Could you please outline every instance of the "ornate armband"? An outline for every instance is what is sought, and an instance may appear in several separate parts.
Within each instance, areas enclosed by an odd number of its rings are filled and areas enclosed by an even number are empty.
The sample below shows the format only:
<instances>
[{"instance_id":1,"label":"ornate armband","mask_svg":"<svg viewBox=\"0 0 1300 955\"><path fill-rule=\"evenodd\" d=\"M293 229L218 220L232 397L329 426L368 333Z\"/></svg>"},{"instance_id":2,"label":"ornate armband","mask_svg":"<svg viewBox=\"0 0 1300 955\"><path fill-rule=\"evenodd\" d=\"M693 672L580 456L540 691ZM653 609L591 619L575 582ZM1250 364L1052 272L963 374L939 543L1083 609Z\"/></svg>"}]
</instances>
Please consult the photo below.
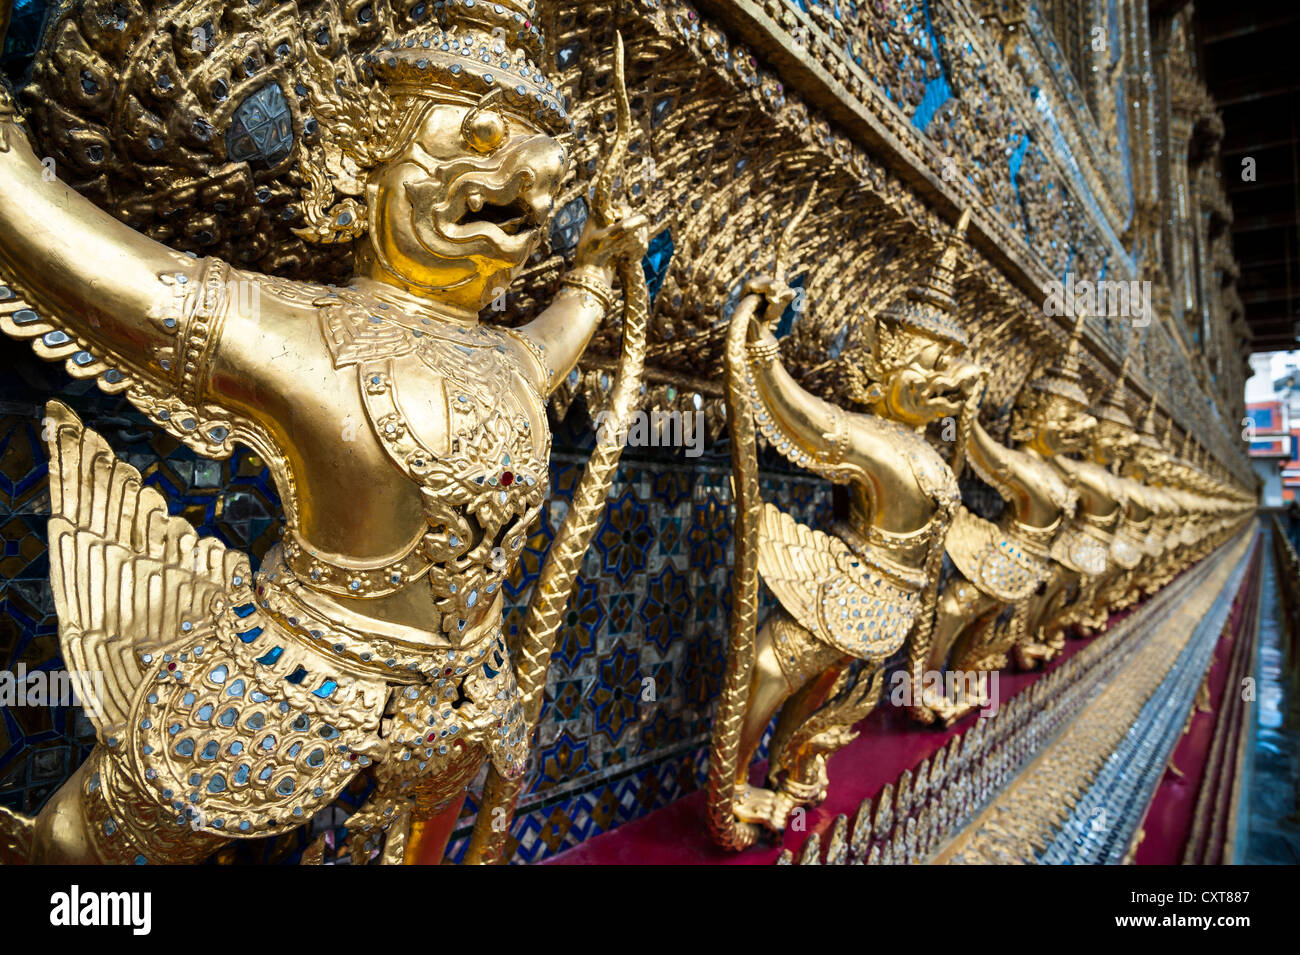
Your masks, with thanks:
<instances>
[{"instance_id":1,"label":"ornate armband","mask_svg":"<svg viewBox=\"0 0 1300 955\"><path fill-rule=\"evenodd\" d=\"M746 351L751 363L759 367L765 367L769 365L779 357L779 342L773 339L746 343Z\"/></svg>"},{"instance_id":2,"label":"ornate armband","mask_svg":"<svg viewBox=\"0 0 1300 955\"><path fill-rule=\"evenodd\" d=\"M219 259L207 259L201 278L193 292L183 298L184 305L178 338L180 366L177 370L177 393L184 402L197 406L203 398L203 391L212 354L219 339L229 304L230 268Z\"/></svg>"},{"instance_id":3,"label":"ornate armband","mask_svg":"<svg viewBox=\"0 0 1300 955\"><path fill-rule=\"evenodd\" d=\"M565 274L561 279L561 285L581 290L589 294L599 302L603 310L607 312L611 310L616 299L613 289L601 278L595 277L589 272L581 270L575 270Z\"/></svg>"},{"instance_id":4,"label":"ornate armband","mask_svg":"<svg viewBox=\"0 0 1300 955\"><path fill-rule=\"evenodd\" d=\"M850 434L848 418L844 412L836 406L827 404L830 420L830 429L824 436L827 446L819 455L819 459L824 463L832 466L840 464L846 456L850 442Z\"/></svg>"}]
</instances>

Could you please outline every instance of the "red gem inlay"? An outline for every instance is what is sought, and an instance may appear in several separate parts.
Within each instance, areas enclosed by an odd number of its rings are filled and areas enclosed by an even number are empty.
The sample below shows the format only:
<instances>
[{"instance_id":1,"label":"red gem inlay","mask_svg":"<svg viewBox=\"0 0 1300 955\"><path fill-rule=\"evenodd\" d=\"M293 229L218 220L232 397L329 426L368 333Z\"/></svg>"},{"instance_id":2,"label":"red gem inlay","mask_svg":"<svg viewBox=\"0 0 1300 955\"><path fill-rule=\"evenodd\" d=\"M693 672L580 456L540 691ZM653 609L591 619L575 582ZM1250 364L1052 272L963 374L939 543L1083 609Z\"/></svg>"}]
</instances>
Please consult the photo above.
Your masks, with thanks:
<instances>
[{"instance_id":1,"label":"red gem inlay","mask_svg":"<svg viewBox=\"0 0 1300 955\"><path fill-rule=\"evenodd\" d=\"M514 477L513 472L507 471L501 475L501 484L504 486L509 486L513 483Z\"/></svg>"}]
</instances>

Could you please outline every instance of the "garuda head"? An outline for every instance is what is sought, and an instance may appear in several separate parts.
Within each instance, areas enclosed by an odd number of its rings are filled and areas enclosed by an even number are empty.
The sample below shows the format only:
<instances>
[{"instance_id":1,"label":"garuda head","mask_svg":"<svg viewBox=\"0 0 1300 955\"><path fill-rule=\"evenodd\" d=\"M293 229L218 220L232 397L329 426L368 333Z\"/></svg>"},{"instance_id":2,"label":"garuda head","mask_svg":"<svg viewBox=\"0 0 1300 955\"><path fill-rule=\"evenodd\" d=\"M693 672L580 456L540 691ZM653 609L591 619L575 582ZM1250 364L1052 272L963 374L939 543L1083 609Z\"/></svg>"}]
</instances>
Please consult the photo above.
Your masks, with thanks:
<instances>
[{"instance_id":1,"label":"garuda head","mask_svg":"<svg viewBox=\"0 0 1300 955\"><path fill-rule=\"evenodd\" d=\"M560 96L538 66L543 40L533 20L533 0L446 0L440 6L438 28L410 32L355 61L345 56L329 60L308 43L301 45L308 96L322 127L321 143L303 163L310 184L305 194L308 224L296 233L313 242L355 241L359 267L394 285L476 311L512 281L536 247L567 167L566 153L559 138L572 126Z\"/></svg>"}]
</instances>

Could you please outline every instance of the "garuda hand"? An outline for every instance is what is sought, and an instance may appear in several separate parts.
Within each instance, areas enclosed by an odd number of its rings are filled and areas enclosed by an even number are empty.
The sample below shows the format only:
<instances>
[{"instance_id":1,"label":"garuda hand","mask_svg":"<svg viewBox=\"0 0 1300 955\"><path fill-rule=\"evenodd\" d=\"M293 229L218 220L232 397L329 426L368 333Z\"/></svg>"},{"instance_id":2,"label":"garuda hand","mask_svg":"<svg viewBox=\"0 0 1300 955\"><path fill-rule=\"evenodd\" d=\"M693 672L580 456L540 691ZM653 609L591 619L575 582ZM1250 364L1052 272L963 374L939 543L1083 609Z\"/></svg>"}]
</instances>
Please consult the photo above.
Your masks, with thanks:
<instances>
[{"instance_id":1,"label":"garuda hand","mask_svg":"<svg viewBox=\"0 0 1300 955\"><path fill-rule=\"evenodd\" d=\"M801 290L787 285L784 281L773 276L761 276L749 280L744 287L745 294L755 294L763 297L767 304L763 321L767 323L777 322L785 311L798 297Z\"/></svg>"},{"instance_id":2,"label":"garuda hand","mask_svg":"<svg viewBox=\"0 0 1300 955\"><path fill-rule=\"evenodd\" d=\"M631 213L625 206L614 223L606 227L598 226L593 219L589 218L579 241L575 256L575 268L592 269L599 271L608 282L612 282L615 266L620 261L640 262L648 248L649 219L644 215Z\"/></svg>"}]
</instances>

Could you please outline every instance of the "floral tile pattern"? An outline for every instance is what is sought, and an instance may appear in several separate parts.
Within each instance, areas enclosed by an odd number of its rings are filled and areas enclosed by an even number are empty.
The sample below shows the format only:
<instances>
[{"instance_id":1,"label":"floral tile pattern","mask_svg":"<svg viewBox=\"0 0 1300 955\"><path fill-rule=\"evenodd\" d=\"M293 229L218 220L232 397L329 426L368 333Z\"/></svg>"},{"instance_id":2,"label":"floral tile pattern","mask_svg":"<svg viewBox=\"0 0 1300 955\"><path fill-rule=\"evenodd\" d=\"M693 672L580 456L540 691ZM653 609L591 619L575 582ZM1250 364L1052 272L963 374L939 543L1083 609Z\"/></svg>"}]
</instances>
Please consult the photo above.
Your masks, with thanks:
<instances>
[{"instance_id":1,"label":"floral tile pattern","mask_svg":"<svg viewBox=\"0 0 1300 955\"><path fill-rule=\"evenodd\" d=\"M731 471L725 448L693 460L669 449L626 449L603 519L563 621L551 665L528 787L512 827L513 862L535 862L669 803L704 785L712 710L721 685L727 641L732 550ZM831 490L828 483L799 472L778 470L765 460L761 483L764 496L809 524L825 526L831 519ZM553 504L565 495L560 480L572 486L586 456L567 449L561 432L553 458ZM538 567L522 566L508 590L507 632L522 616ZM462 857L477 805L474 789L448 853L453 860Z\"/></svg>"},{"instance_id":2,"label":"floral tile pattern","mask_svg":"<svg viewBox=\"0 0 1300 955\"><path fill-rule=\"evenodd\" d=\"M512 829L514 862L534 862L668 803L700 787L705 776L709 722L725 664L732 532L730 465L724 444L693 460L672 448L627 449L557 637L527 789ZM258 561L282 531L279 502L268 471L256 455L242 448L227 462L206 461L146 423L124 400L104 395L33 358L25 347L0 341L0 360L15 371L0 388L0 668L62 668L46 553L47 461L41 434L44 402L54 396L66 402L164 493L174 512ZM83 760L93 744L93 730L78 708L0 707L0 804L34 813ZM517 640L538 574L585 464L591 431L580 408L555 433L550 500L506 589L505 634ZM763 495L812 525L830 520L830 486L806 474L764 466ZM228 854L239 861L293 862L310 836L305 832L273 842L242 844ZM310 833L338 831L367 792L363 784L312 822ZM478 801L473 788L448 854L455 860L463 853Z\"/></svg>"}]
</instances>

